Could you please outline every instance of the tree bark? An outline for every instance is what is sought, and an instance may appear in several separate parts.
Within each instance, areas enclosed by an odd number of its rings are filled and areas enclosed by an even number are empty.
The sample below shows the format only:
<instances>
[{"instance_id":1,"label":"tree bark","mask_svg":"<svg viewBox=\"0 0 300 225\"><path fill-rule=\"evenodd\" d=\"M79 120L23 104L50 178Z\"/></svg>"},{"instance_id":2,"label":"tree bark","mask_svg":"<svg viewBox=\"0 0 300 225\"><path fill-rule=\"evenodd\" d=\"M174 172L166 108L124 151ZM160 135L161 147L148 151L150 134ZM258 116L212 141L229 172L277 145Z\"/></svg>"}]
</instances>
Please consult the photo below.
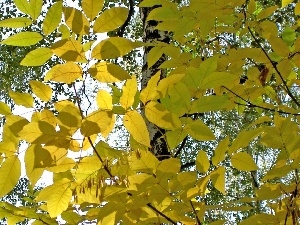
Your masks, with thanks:
<instances>
[{"instance_id":1,"label":"tree bark","mask_svg":"<svg viewBox=\"0 0 300 225\"><path fill-rule=\"evenodd\" d=\"M157 26L158 22L153 20L146 21L147 17L151 11L156 8L160 5L149 8L141 8L141 17L143 24L143 41L149 43L158 42L156 41L168 43L170 42L169 33L165 31L160 31L154 28ZM165 137L165 130L158 127L154 124L146 120L147 127L150 134L150 140L151 147L150 151L160 160L170 157L170 153L168 147ZM162 57L152 66L148 69L147 60L148 54L152 47L145 47L144 51L142 72L141 89L144 89L147 85L147 84L151 77L159 71L159 67L166 59L166 55L162 55ZM166 78L166 71L162 70L160 79Z\"/></svg>"}]
</instances>

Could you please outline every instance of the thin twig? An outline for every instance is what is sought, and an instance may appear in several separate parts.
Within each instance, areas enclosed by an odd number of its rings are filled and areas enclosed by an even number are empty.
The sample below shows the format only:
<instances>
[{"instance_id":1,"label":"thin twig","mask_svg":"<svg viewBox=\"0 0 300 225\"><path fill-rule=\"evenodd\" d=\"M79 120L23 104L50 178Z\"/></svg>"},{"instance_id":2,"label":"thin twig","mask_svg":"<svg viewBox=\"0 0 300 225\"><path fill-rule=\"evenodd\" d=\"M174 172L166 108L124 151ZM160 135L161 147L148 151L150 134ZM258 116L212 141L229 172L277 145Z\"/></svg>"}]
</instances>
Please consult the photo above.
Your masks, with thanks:
<instances>
[{"instance_id":1,"label":"thin twig","mask_svg":"<svg viewBox=\"0 0 300 225\"><path fill-rule=\"evenodd\" d=\"M193 205L191 200L190 199L190 203L196 218L196 219L198 225L202 225L202 224L198 217L197 213Z\"/></svg>"},{"instance_id":2,"label":"thin twig","mask_svg":"<svg viewBox=\"0 0 300 225\"><path fill-rule=\"evenodd\" d=\"M166 220L175 225L178 223L174 221L170 218L161 212L153 206L152 207L151 203L148 203L147 206L160 215L166 219Z\"/></svg>"}]
</instances>

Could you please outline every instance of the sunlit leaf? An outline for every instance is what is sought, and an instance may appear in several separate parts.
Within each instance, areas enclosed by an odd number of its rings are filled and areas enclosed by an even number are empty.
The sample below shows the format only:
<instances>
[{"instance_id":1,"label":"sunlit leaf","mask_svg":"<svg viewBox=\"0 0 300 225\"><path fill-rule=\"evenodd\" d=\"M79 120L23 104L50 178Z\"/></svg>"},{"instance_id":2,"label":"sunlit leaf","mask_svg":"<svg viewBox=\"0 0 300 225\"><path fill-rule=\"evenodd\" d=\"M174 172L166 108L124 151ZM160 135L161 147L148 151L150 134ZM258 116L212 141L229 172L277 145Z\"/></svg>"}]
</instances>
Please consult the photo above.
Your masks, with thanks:
<instances>
[{"instance_id":1,"label":"sunlit leaf","mask_svg":"<svg viewBox=\"0 0 300 225\"><path fill-rule=\"evenodd\" d=\"M35 95L36 95L42 100L46 102L50 100L52 95L52 89L47 85L39 81L32 80L29 82L32 90Z\"/></svg>"},{"instance_id":2,"label":"sunlit leaf","mask_svg":"<svg viewBox=\"0 0 300 225\"><path fill-rule=\"evenodd\" d=\"M152 76L148 82L146 87L143 89L142 90L140 96L140 100L145 104L149 101L153 100L154 98L157 94L156 90L157 84L160 79L161 70L154 75Z\"/></svg>"},{"instance_id":3,"label":"sunlit leaf","mask_svg":"<svg viewBox=\"0 0 300 225\"><path fill-rule=\"evenodd\" d=\"M14 188L18 181L20 177L21 173L21 163L17 155L15 155L7 158L2 164L0 168L0 178L2 182L0 182L0 197L2 197L12 190Z\"/></svg>"},{"instance_id":4,"label":"sunlit leaf","mask_svg":"<svg viewBox=\"0 0 300 225\"><path fill-rule=\"evenodd\" d=\"M61 21L62 13L62 1L58 1L52 5L47 12L44 20L43 21L43 33L47 35L51 33L56 29Z\"/></svg>"},{"instance_id":5,"label":"sunlit leaf","mask_svg":"<svg viewBox=\"0 0 300 225\"><path fill-rule=\"evenodd\" d=\"M235 153L231 158L231 162L233 167L239 170L244 171L253 171L258 169L258 168L252 157L247 153L245 152L238 152L240 153Z\"/></svg>"},{"instance_id":6,"label":"sunlit leaf","mask_svg":"<svg viewBox=\"0 0 300 225\"><path fill-rule=\"evenodd\" d=\"M201 173L205 173L208 172L210 166L210 162L206 153L202 150L201 149L198 153L196 160L196 166L197 170Z\"/></svg>"},{"instance_id":7,"label":"sunlit leaf","mask_svg":"<svg viewBox=\"0 0 300 225\"><path fill-rule=\"evenodd\" d=\"M200 120L194 120L196 121L191 121L185 128L190 135L197 140L214 140L215 138L215 136L209 127L206 125Z\"/></svg>"},{"instance_id":8,"label":"sunlit leaf","mask_svg":"<svg viewBox=\"0 0 300 225\"><path fill-rule=\"evenodd\" d=\"M219 143L214 152L214 156L212 157L212 161L213 165L217 166L219 162L223 161L225 158L225 154L228 148L229 142L229 138L228 136L221 141Z\"/></svg>"},{"instance_id":9,"label":"sunlit leaf","mask_svg":"<svg viewBox=\"0 0 300 225\"><path fill-rule=\"evenodd\" d=\"M130 111L126 112L126 113L123 120L124 121L124 125L129 132L137 142L146 146L150 147L150 138L149 133L147 129L146 124L144 120L140 114L136 111L134 110L135 111Z\"/></svg>"},{"instance_id":10,"label":"sunlit leaf","mask_svg":"<svg viewBox=\"0 0 300 225\"><path fill-rule=\"evenodd\" d=\"M82 76L82 69L76 64L72 62L68 62L65 64L59 64L51 68L47 73L44 79L46 81L50 80L58 82L62 82L65 83L70 84L76 80L76 79L80 79Z\"/></svg>"},{"instance_id":11,"label":"sunlit leaf","mask_svg":"<svg viewBox=\"0 0 300 225\"><path fill-rule=\"evenodd\" d=\"M6 27L15 28L19 28L28 26L32 24L32 20L26 17L18 17L14 18L10 18L6 19L0 21L0 27Z\"/></svg>"},{"instance_id":12,"label":"sunlit leaf","mask_svg":"<svg viewBox=\"0 0 300 225\"><path fill-rule=\"evenodd\" d=\"M102 9L104 5L104 0L83 0L82 3L82 8L86 16L91 20L93 20L98 14Z\"/></svg>"},{"instance_id":13,"label":"sunlit leaf","mask_svg":"<svg viewBox=\"0 0 300 225\"><path fill-rule=\"evenodd\" d=\"M215 188L223 194L225 194L225 167L222 166L220 167L211 173L210 177L213 185L214 185Z\"/></svg>"},{"instance_id":14,"label":"sunlit leaf","mask_svg":"<svg viewBox=\"0 0 300 225\"><path fill-rule=\"evenodd\" d=\"M114 30L120 26L126 21L128 13L128 9L123 7L114 7L104 11L95 21L93 28L94 32L97 33L101 33L110 31Z\"/></svg>"},{"instance_id":15,"label":"sunlit leaf","mask_svg":"<svg viewBox=\"0 0 300 225\"><path fill-rule=\"evenodd\" d=\"M293 2L293 0L281 0L281 6L282 8L287 6L289 4Z\"/></svg>"},{"instance_id":16,"label":"sunlit leaf","mask_svg":"<svg viewBox=\"0 0 300 225\"><path fill-rule=\"evenodd\" d=\"M101 90L98 91L96 99L98 107L103 110L112 110L113 107L112 102L112 98L111 94L106 91L101 89Z\"/></svg>"},{"instance_id":17,"label":"sunlit leaf","mask_svg":"<svg viewBox=\"0 0 300 225\"><path fill-rule=\"evenodd\" d=\"M66 23L68 26L74 33L79 34L88 34L89 32L89 22L85 15L79 10L75 8L71 7L64 7L63 10L65 18Z\"/></svg>"},{"instance_id":18,"label":"sunlit leaf","mask_svg":"<svg viewBox=\"0 0 300 225\"><path fill-rule=\"evenodd\" d=\"M1 101L0 102L0 114L7 116L5 115L11 115L12 113L10 107L5 103Z\"/></svg>"},{"instance_id":19,"label":"sunlit leaf","mask_svg":"<svg viewBox=\"0 0 300 225\"><path fill-rule=\"evenodd\" d=\"M30 4L27 0L14 0L14 2L18 9L22 12L31 16L32 16L33 12L33 10Z\"/></svg>"},{"instance_id":20,"label":"sunlit leaf","mask_svg":"<svg viewBox=\"0 0 300 225\"><path fill-rule=\"evenodd\" d=\"M33 102L34 102L33 98L30 94L26 93L21 93L17 92L9 91L9 95L14 101L17 105L21 105L25 107L29 108L33 107Z\"/></svg>"},{"instance_id":21,"label":"sunlit leaf","mask_svg":"<svg viewBox=\"0 0 300 225\"><path fill-rule=\"evenodd\" d=\"M20 62L20 65L27 66L40 66L47 62L50 59L53 54L50 48L39 48L34 50L33 50L26 55L24 59Z\"/></svg>"},{"instance_id":22,"label":"sunlit leaf","mask_svg":"<svg viewBox=\"0 0 300 225\"><path fill-rule=\"evenodd\" d=\"M123 68L115 64L105 62L101 62L93 66L88 70L91 75L96 79L101 82L109 83L122 81L128 79L132 78L131 77Z\"/></svg>"},{"instance_id":23,"label":"sunlit leaf","mask_svg":"<svg viewBox=\"0 0 300 225\"><path fill-rule=\"evenodd\" d=\"M31 16L33 20L36 20L39 16L41 12L43 4L43 0L30 0L30 1L29 5L30 3L31 12Z\"/></svg>"},{"instance_id":24,"label":"sunlit leaf","mask_svg":"<svg viewBox=\"0 0 300 225\"><path fill-rule=\"evenodd\" d=\"M120 98L120 102L121 106L125 109L127 109L132 106L134 102L134 98L136 94L137 90L137 81L135 76L132 76L131 79L128 79L123 87L123 90L122 95Z\"/></svg>"},{"instance_id":25,"label":"sunlit leaf","mask_svg":"<svg viewBox=\"0 0 300 225\"><path fill-rule=\"evenodd\" d=\"M135 42L133 42L125 38L119 37L111 37L109 38L104 40L97 44L92 51L92 57L98 59L113 59L118 57L123 56L128 53L132 50L140 46L140 44Z\"/></svg>"},{"instance_id":26,"label":"sunlit leaf","mask_svg":"<svg viewBox=\"0 0 300 225\"><path fill-rule=\"evenodd\" d=\"M51 48L54 54L55 54L63 59L67 61L86 62L85 55L82 44L79 41L75 40L64 40L64 39L54 43Z\"/></svg>"},{"instance_id":27,"label":"sunlit leaf","mask_svg":"<svg viewBox=\"0 0 300 225\"><path fill-rule=\"evenodd\" d=\"M33 45L37 43L41 40L43 39L42 35L36 32L24 31L26 32L21 32L13 35L7 38L1 42L0 43L15 46L28 46Z\"/></svg>"}]
</instances>

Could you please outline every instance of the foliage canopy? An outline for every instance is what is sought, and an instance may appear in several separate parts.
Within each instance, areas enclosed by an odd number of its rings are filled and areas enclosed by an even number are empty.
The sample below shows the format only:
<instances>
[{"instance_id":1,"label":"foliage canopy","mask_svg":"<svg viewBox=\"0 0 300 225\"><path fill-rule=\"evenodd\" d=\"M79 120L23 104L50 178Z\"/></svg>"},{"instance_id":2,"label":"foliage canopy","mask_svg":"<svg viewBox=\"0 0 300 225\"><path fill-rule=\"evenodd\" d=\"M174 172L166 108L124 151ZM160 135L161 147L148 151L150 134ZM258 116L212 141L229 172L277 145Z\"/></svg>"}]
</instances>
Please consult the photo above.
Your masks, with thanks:
<instances>
[{"instance_id":1,"label":"foliage canopy","mask_svg":"<svg viewBox=\"0 0 300 225\"><path fill-rule=\"evenodd\" d=\"M92 221L98 224L208 224L215 225L233 222L243 224L298 224L300 215L299 206L299 188L300 146L299 125L300 105L299 90L300 44L299 27L300 3L284 0L278 6L256 0L193 0L179 4L169 0L144 0L137 6L150 9L146 21L159 21L156 29L168 32L171 41L167 43L158 40L144 43L141 36L133 37L122 35L117 31L128 19L132 12L123 4L108 6L104 1L82 0L80 10L59 0L44 8L43 0L13 0L20 14L0 20L0 27L11 28L8 36L2 35L1 48L17 48L28 52L19 64L29 68L47 65L49 69L42 69L39 78L28 81L32 94L15 90L7 90L10 99L16 104L33 110L31 118L13 113L8 104L0 101L0 112L5 118L1 142L0 197L4 196L14 188L21 176L21 170L24 165L31 187L35 186L45 170L53 173L53 183L27 198L30 204L18 207L4 201L0 203L0 217L6 218L10 225L28 218L34 220L33 224L55 224L63 220L67 224L82 224ZM136 68L129 70L128 62L137 65L126 58L141 53L141 47L151 47L146 57L147 68L151 68L165 55L165 60L142 89L140 84L142 72ZM151 131L148 126L149 122L166 131L161 138L166 140L170 156L163 160L151 153ZM58 97L61 93L55 84L62 84L69 96ZM112 32L116 34L102 40L100 33ZM125 136L125 144L113 146L111 140L123 142ZM117 133L118 126L129 133ZM285 13L292 16L285 21ZM168 73L166 77L160 76L164 72ZM20 155L25 150L24 160ZM10 68L15 65L2 65Z\"/></svg>"}]
</instances>

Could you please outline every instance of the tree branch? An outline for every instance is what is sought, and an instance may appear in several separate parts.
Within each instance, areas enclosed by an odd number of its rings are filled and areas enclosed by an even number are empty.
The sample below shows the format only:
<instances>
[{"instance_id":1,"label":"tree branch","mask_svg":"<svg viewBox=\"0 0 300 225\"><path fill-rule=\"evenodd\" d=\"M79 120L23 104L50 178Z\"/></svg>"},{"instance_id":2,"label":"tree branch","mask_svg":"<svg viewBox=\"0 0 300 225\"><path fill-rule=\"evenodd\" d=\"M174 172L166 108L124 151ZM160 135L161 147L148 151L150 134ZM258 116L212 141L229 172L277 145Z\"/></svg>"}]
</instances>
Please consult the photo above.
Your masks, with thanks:
<instances>
[{"instance_id":1,"label":"tree branch","mask_svg":"<svg viewBox=\"0 0 300 225\"><path fill-rule=\"evenodd\" d=\"M152 207L151 203L148 203L147 206L160 215L164 218L171 223L175 225L178 223L174 221L170 218L161 212L153 206Z\"/></svg>"}]
</instances>

